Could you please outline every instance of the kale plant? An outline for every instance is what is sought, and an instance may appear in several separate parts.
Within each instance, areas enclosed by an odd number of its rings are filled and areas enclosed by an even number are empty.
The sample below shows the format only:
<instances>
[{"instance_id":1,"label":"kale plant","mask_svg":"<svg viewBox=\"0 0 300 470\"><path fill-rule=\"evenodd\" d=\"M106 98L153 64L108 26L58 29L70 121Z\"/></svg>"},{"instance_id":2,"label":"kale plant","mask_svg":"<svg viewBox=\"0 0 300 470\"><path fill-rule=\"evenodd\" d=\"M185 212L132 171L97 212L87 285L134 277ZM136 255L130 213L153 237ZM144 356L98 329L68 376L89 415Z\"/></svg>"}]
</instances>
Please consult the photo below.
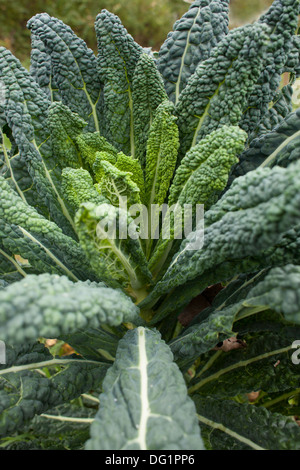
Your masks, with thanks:
<instances>
[{"instance_id":1,"label":"kale plant","mask_svg":"<svg viewBox=\"0 0 300 470\"><path fill-rule=\"evenodd\" d=\"M142 48L129 35L118 17L104 10L96 17L97 56L63 22L44 13L36 15L27 23L33 40L30 73L6 48L0 48L0 333L2 351L0 373L0 447L4 449L180 449L300 449L300 430L294 418L300 415L300 365L296 347L300 334L300 110L292 110L292 85L300 73L298 24L299 0L277 0L257 22L228 31L228 0L195 0L188 11L175 25L158 53ZM169 213L169 237L164 236L159 211L156 223L148 208L191 206L191 230L182 240L177 236L178 218L174 210ZM57 348L47 348L45 339L55 339L72 347L73 354L62 355ZM204 219L197 219L196 206L204 206ZM133 213L132 207L146 208L146 222L142 210ZM112 227L114 236L106 235Z\"/></svg>"}]
</instances>

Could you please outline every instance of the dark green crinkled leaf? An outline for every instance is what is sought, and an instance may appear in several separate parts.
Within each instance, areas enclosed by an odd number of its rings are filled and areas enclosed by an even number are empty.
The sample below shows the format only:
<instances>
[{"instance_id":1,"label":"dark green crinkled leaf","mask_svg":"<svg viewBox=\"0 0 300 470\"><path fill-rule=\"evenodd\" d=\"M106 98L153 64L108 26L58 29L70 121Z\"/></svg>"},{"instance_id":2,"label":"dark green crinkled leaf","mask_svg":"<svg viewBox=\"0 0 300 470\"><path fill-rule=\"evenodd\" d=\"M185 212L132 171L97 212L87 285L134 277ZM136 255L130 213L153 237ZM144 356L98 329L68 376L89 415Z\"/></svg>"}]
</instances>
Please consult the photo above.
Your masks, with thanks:
<instances>
[{"instance_id":1,"label":"dark green crinkled leaf","mask_svg":"<svg viewBox=\"0 0 300 470\"><path fill-rule=\"evenodd\" d=\"M206 449L300 449L300 430L292 418L300 415L300 376L295 357L300 357L294 342L300 338L300 211L299 110L292 112L292 88L300 72L300 43L297 27L300 0L276 0L257 22L228 32L228 0L195 0L181 20L177 21L158 54L137 45L116 16L103 9L96 19L99 58L63 22L44 13L29 20L32 44L30 74L6 48L0 49L0 343L5 341L7 363L0 366L0 449L112 449L185 450ZM147 244L139 239L140 229L126 209L116 210L125 195L131 203L206 203L204 230L201 221L192 235L169 246ZM220 147L214 154L205 139L209 135L214 146L219 130L240 126L239 150L231 143L229 160ZM77 354L55 358L50 351L58 351L65 341ZM52 350L35 341L40 337L60 340ZM208 306L187 323L198 300ZM221 292L213 299L215 283L223 283ZM248 392L261 392L250 406ZM183 307L199 294L203 295L184 312ZM227 179L231 167L240 154L240 161ZM233 343L233 349L225 353L225 345ZM176 162L179 174L171 174ZM243 152L245 131L249 136ZM242 344L229 337L238 336Z\"/></svg>"},{"instance_id":2,"label":"dark green crinkled leaf","mask_svg":"<svg viewBox=\"0 0 300 470\"><path fill-rule=\"evenodd\" d=\"M299 218L299 179L300 166L298 162L290 165L287 169L277 167L270 169L266 168L253 171L235 180L231 187L225 194L206 214L205 220L204 245L200 250L190 248L198 235L196 231L190 239L183 241L179 252L174 257L168 271L142 305L148 304L163 294L168 292L173 288L206 273L213 272L223 263L242 260L247 264L247 257L264 258L264 252L281 241L282 236L292 227L297 225ZM216 281L227 280L231 273L227 271L227 277Z\"/></svg>"},{"instance_id":3,"label":"dark green crinkled leaf","mask_svg":"<svg viewBox=\"0 0 300 470\"><path fill-rule=\"evenodd\" d=\"M270 309L284 316L287 321L300 324L300 298L297 294L300 290L300 266L288 265L282 268L273 268L267 273L262 273L245 281L238 288L235 281L220 293L211 307L194 319L193 324L169 344L177 360L190 360L206 352L217 344L221 336L231 337L235 328L233 323L243 318L249 317L257 312L262 312ZM232 293L235 286L236 290Z\"/></svg>"},{"instance_id":4,"label":"dark green crinkled leaf","mask_svg":"<svg viewBox=\"0 0 300 470\"><path fill-rule=\"evenodd\" d=\"M8 284L5 280L1 279L0 280L0 289L5 289L3 288L7 287Z\"/></svg>"},{"instance_id":5,"label":"dark green crinkled leaf","mask_svg":"<svg viewBox=\"0 0 300 470\"><path fill-rule=\"evenodd\" d=\"M55 338L71 333L84 328L98 328L101 324L118 325L124 322L134 322L139 310L133 303L130 298L120 291L105 287L103 284L91 283L90 281L73 283L65 277L47 274L27 276L23 280L8 287L0 292L0 338L8 343L21 344L27 341L33 341L40 337Z\"/></svg>"},{"instance_id":6,"label":"dark green crinkled leaf","mask_svg":"<svg viewBox=\"0 0 300 470\"><path fill-rule=\"evenodd\" d=\"M173 31L169 33L159 52L159 56L157 62L158 68L164 79L166 90L170 99L176 104L180 94L185 87L190 77L195 71L197 65L209 57L212 50L228 31L228 0L196 0L192 4L187 12L174 24Z\"/></svg>"},{"instance_id":7,"label":"dark green crinkled leaf","mask_svg":"<svg viewBox=\"0 0 300 470\"><path fill-rule=\"evenodd\" d=\"M48 208L42 196L37 191L36 185L32 179L29 173L23 158L19 151L12 135L11 129L5 124L2 130L0 127L0 175L6 179L14 190L19 194L23 201L35 207L39 213L48 218L50 217Z\"/></svg>"},{"instance_id":8,"label":"dark green crinkled leaf","mask_svg":"<svg viewBox=\"0 0 300 470\"><path fill-rule=\"evenodd\" d=\"M49 107L48 114L48 121L51 137L51 141L53 152L57 160L58 164L62 169L65 167L79 168L83 166L81 155L76 142L76 138L82 133L86 125L86 123L79 115L74 113L66 106L59 102L55 102Z\"/></svg>"},{"instance_id":9,"label":"dark green crinkled leaf","mask_svg":"<svg viewBox=\"0 0 300 470\"><path fill-rule=\"evenodd\" d=\"M87 359L102 360L104 359L113 360L115 356L119 341L122 336L122 331L116 331L115 327L112 331L107 324L97 328L89 328L83 329L71 334L65 334L60 336L61 339L74 348L76 352L80 354Z\"/></svg>"},{"instance_id":10,"label":"dark green crinkled leaf","mask_svg":"<svg viewBox=\"0 0 300 470\"><path fill-rule=\"evenodd\" d=\"M115 147L127 154L135 155L134 143L133 112L132 91L134 71L138 61L143 51L142 47L138 45L128 33L117 16L103 9L96 19L95 26L98 44L98 65L100 78L104 84L103 92L105 105L104 112L105 126L104 135Z\"/></svg>"},{"instance_id":11,"label":"dark green crinkled leaf","mask_svg":"<svg viewBox=\"0 0 300 470\"><path fill-rule=\"evenodd\" d=\"M260 123L255 132L251 133L250 137L248 142L252 143L253 139L255 139L259 137L263 134L270 132L273 128L282 122L293 110L293 105L292 101L293 97L293 88L291 84L284 85L279 92L278 91L270 104L268 109Z\"/></svg>"},{"instance_id":12,"label":"dark green crinkled leaf","mask_svg":"<svg viewBox=\"0 0 300 470\"><path fill-rule=\"evenodd\" d=\"M289 50L288 56L287 60L285 64L285 72L289 72L292 76L293 80L295 78L299 78L300 72L300 35L294 35L292 39L292 44ZM298 31L297 30L297 34L300 32Z\"/></svg>"},{"instance_id":13,"label":"dark green crinkled leaf","mask_svg":"<svg viewBox=\"0 0 300 470\"><path fill-rule=\"evenodd\" d=\"M56 223L68 234L74 235L73 229L74 225L72 219L64 202L59 193L61 173L51 149L48 128L46 124L50 102L31 76L16 58L5 48L0 48L0 79L3 83L5 88L5 105L0 110L1 125L7 123L11 130L15 143L18 147L22 164L26 165L28 173L33 180L38 194L47 204L51 216Z\"/></svg>"},{"instance_id":14,"label":"dark green crinkled leaf","mask_svg":"<svg viewBox=\"0 0 300 470\"><path fill-rule=\"evenodd\" d=\"M21 268L15 258L2 249L3 247L0 241L0 272L1 282L3 283L2 287L6 285L19 280L23 278L26 273L24 269Z\"/></svg>"},{"instance_id":15,"label":"dark green crinkled leaf","mask_svg":"<svg viewBox=\"0 0 300 470\"><path fill-rule=\"evenodd\" d=\"M233 174L231 178L241 176L258 167L271 166L280 165L278 166L286 167L292 162L299 159L300 145L300 108L296 111L291 113L282 121L269 132L262 135L251 142L250 147L243 152L240 157L240 161L233 170Z\"/></svg>"},{"instance_id":16,"label":"dark green crinkled leaf","mask_svg":"<svg viewBox=\"0 0 300 470\"><path fill-rule=\"evenodd\" d=\"M288 69L291 64L290 52L294 50L294 35L297 29L299 5L299 0L275 0L267 12L262 15L258 21L258 24L267 24L271 29L269 40L266 46L266 50L261 62L264 65L261 71L260 75L248 100L248 106L241 120L240 125L248 134L255 131L268 112L269 105L276 95L281 79L282 74Z\"/></svg>"},{"instance_id":17,"label":"dark green crinkled leaf","mask_svg":"<svg viewBox=\"0 0 300 470\"><path fill-rule=\"evenodd\" d=\"M90 450L106 450L110 449L119 450L129 449L152 450L199 450L203 448L193 404L187 395L185 382L175 363L173 363L171 351L162 340L158 332L140 327L128 332L120 342L114 364L107 374L103 386L103 393L99 396L101 405L91 428L91 438L87 443L86 448Z\"/></svg>"},{"instance_id":18,"label":"dark green crinkled leaf","mask_svg":"<svg viewBox=\"0 0 300 470\"><path fill-rule=\"evenodd\" d=\"M45 76L35 73L37 79L39 84L43 85L49 81L54 81L54 86L58 87L63 104L66 104L74 112L79 114L88 124L87 128L91 131L99 131L101 124L101 111L102 103L100 98L101 92L101 84L99 76L97 72L96 59L92 50L88 48L84 41L76 36L70 27L64 24L61 20L51 17L46 13L36 15L28 21L27 27L31 30L34 37L40 40L35 42L35 48L41 48L41 53L38 55L35 51L35 61L40 63L34 65L34 71L44 63L46 53L47 66L44 69ZM51 62L51 75L49 80L49 74L50 60Z\"/></svg>"},{"instance_id":19,"label":"dark green crinkled leaf","mask_svg":"<svg viewBox=\"0 0 300 470\"><path fill-rule=\"evenodd\" d=\"M31 49L30 70L30 74L33 76L40 87L45 93L50 101L61 101L61 94L59 90L58 86L55 81L51 59L51 56L42 40L38 36L31 32Z\"/></svg>"},{"instance_id":20,"label":"dark green crinkled leaf","mask_svg":"<svg viewBox=\"0 0 300 470\"><path fill-rule=\"evenodd\" d=\"M287 321L300 324L300 266L288 265L282 268L279 267L271 269L262 281L256 284L250 291L242 304L243 308L239 313L238 319L239 318L247 315L247 311L256 306L266 306L278 313L282 313Z\"/></svg>"},{"instance_id":21,"label":"dark green crinkled leaf","mask_svg":"<svg viewBox=\"0 0 300 470\"><path fill-rule=\"evenodd\" d=\"M280 413L286 416L299 416L300 412L300 402L299 400L300 388L294 389L294 388L283 392L279 392L260 397L260 405L266 408L272 412Z\"/></svg>"},{"instance_id":22,"label":"dark green crinkled leaf","mask_svg":"<svg viewBox=\"0 0 300 470\"><path fill-rule=\"evenodd\" d=\"M3 438L0 442L0 450L6 450L38 449L43 450L83 450L85 443L89 436L89 430L90 424L96 412L95 409L68 404L63 404L50 409L45 413L39 416L35 416L31 422L24 426L22 434L16 436Z\"/></svg>"},{"instance_id":23,"label":"dark green crinkled leaf","mask_svg":"<svg viewBox=\"0 0 300 470\"><path fill-rule=\"evenodd\" d=\"M69 237L65 235L59 227L53 222L45 218L41 215L32 207L23 201L4 179L0 175L0 188L1 192L0 207L0 216L7 228L14 225L18 233L17 237L20 238L20 232L25 240L29 241L28 248L24 241L18 240L17 252L13 253L23 256L26 259L31 249L36 252L40 252L42 258L49 259L50 264L58 266L59 272L63 271L67 275L74 280L91 278L93 280L95 277L82 249L79 244ZM13 240L6 240L6 244L12 246ZM5 232L0 236L6 238ZM38 245L33 249L33 244Z\"/></svg>"},{"instance_id":24,"label":"dark green crinkled leaf","mask_svg":"<svg viewBox=\"0 0 300 470\"><path fill-rule=\"evenodd\" d=\"M233 397L237 395L254 391L275 392L299 388L300 384L300 379L297 365L293 364L292 359L293 348L292 344L299 335L300 331L299 327L283 327L276 332L262 331L243 336L247 347L227 352L219 351L209 354L206 362L202 363L202 367L190 384L189 393L199 393L204 396L211 395L222 397ZM210 366L206 371L205 366L211 358L212 362ZM179 358L178 363L182 363Z\"/></svg>"},{"instance_id":25,"label":"dark green crinkled leaf","mask_svg":"<svg viewBox=\"0 0 300 470\"><path fill-rule=\"evenodd\" d=\"M248 98L262 70L264 64L262 58L264 54L267 35L269 28L263 24L254 23L254 24L235 29L222 39L213 50L210 57L198 66L189 80L187 85L180 95L176 108L181 145L180 152L181 159L188 150L205 136L223 125L238 125L243 113L248 108Z\"/></svg>"},{"instance_id":26,"label":"dark green crinkled leaf","mask_svg":"<svg viewBox=\"0 0 300 470\"><path fill-rule=\"evenodd\" d=\"M170 291L159 305L153 318L153 322L159 321L170 314L175 315L180 313L189 303L192 299L200 294L207 286L216 284L225 280L231 280L234 276L238 276L242 273L255 273L263 269L278 266L284 266L288 264L300 265L300 226L295 226L294 228L285 233L277 243L264 251L264 255L256 254L239 259L229 260L218 265L212 270L205 271L202 275L197 276L194 280L188 281L181 286L180 289L176 288ZM145 303L150 299L145 299Z\"/></svg>"},{"instance_id":27,"label":"dark green crinkled leaf","mask_svg":"<svg viewBox=\"0 0 300 470\"><path fill-rule=\"evenodd\" d=\"M22 430L22 426L32 419L35 415L43 413L49 409L78 397L83 393L99 386L108 368L108 364L95 361L83 360L75 356L69 356L65 358L54 358L42 344L26 344L17 348L13 348L7 345L7 362L4 366L0 366L0 437L9 436L17 430ZM52 372L49 378L42 368Z\"/></svg>"},{"instance_id":28,"label":"dark green crinkled leaf","mask_svg":"<svg viewBox=\"0 0 300 470\"><path fill-rule=\"evenodd\" d=\"M10 267L5 268L4 265L0 270L7 280L10 279L12 282L11 273L12 265L21 278L27 274L51 273L54 274L67 275L74 280L76 277L70 272L68 267L61 262L59 260L55 255L55 249L53 246L51 253L47 251L44 240L44 246L41 241L43 237L39 237L39 241L35 241L23 233L18 226L7 224L0 220L0 247L2 259L6 259L9 263ZM24 263L20 263L15 257L15 255L21 256Z\"/></svg>"},{"instance_id":29,"label":"dark green crinkled leaf","mask_svg":"<svg viewBox=\"0 0 300 470\"><path fill-rule=\"evenodd\" d=\"M290 418L275 413L271 413L264 408L260 408L249 404L242 404L229 400L220 400L211 396L205 397L195 396L194 399L197 409L199 424L208 447L217 450L233 449L236 450L300 450L300 430L298 425Z\"/></svg>"}]
</instances>

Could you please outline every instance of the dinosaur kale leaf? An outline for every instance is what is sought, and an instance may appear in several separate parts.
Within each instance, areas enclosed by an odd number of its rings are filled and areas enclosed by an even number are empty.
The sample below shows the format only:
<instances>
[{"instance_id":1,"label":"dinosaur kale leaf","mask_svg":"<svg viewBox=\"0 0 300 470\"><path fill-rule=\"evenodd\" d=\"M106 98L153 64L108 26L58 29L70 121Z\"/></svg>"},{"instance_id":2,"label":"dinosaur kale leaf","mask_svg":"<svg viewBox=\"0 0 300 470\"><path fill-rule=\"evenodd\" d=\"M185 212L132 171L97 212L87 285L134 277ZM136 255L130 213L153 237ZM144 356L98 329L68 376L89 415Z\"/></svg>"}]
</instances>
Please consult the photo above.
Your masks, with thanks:
<instances>
[{"instance_id":1,"label":"dinosaur kale leaf","mask_svg":"<svg viewBox=\"0 0 300 470\"><path fill-rule=\"evenodd\" d=\"M143 450L156 449L165 450L170 449L174 450L191 449L202 450L203 446L194 410L193 402L187 395L184 380L177 366L172 360L172 353L166 344L162 341L158 332L140 327L132 331L128 332L120 342L114 364L106 376L103 386L103 392L99 398L102 404L91 427L91 438L87 443L87 449L94 450L122 449L131 450L136 449Z\"/></svg>"},{"instance_id":2,"label":"dinosaur kale leaf","mask_svg":"<svg viewBox=\"0 0 300 470\"><path fill-rule=\"evenodd\" d=\"M300 76L300 47L298 21L300 0L276 0L255 23L229 30L229 0L195 0L175 25L158 53L139 45L127 31L120 18L104 9L96 16L95 31L98 43L98 56L67 25L46 13L38 14L28 21L32 45L30 72L6 48L0 47L0 450L75 449L107 450L300 449L299 425L300 407L299 363L300 359L300 109L293 109L296 81Z\"/></svg>"}]
</instances>

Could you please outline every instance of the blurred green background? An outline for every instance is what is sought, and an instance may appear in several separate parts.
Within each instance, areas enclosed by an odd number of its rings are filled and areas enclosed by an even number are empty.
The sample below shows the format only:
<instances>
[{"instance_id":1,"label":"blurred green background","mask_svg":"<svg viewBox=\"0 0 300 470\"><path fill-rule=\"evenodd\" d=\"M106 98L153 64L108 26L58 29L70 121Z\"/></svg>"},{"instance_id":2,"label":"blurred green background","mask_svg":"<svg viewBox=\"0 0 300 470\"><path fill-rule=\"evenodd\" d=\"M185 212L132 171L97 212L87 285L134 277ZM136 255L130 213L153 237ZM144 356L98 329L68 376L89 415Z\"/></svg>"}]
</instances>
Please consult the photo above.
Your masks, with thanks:
<instances>
[{"instance_id":1,"label":"blurred green background","mask_svg":"<svg viewBox=\"0 0 300 470\"><path fill-rule=\"evenodd\" d=\"M30 33L26 27L27 21L37 13L45 12L62 20L71 27L78 35L84 39L92 49L96 50L96 42L94 30L94 21L97 14L104 8L118 15L127 29L141 46L151 46L154 50L158 50L174 23L189 7L192 1L186 0L56 0L0 0L0 45L4 46L11 50L25 65L29 65L30 47ZM273 0L230 0L230 6L231 10L230 27L236 27L242 24L253 21L271 4Z\"/></svg>"}]
</instances>

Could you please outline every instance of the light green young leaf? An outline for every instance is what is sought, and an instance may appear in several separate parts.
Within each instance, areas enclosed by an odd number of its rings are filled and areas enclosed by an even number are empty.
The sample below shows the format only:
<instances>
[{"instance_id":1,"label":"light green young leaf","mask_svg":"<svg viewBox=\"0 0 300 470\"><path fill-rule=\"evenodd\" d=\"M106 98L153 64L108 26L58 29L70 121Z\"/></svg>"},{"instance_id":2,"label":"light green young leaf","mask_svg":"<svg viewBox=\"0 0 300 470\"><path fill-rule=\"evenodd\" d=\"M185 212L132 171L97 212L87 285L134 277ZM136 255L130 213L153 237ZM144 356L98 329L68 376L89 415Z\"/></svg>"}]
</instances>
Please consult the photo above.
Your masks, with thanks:
<instances>
[{"instance_id":1,"label":"light green young leaf","mask_svg":"<svg viewBox=\"0 0 300 470\"><path fill-rule=\"evenodd\" d=\"M76 137L81 134L87 124L79 115L74 113L66 106L59 102L55 102L49 107L48 114L48 121L51 137L52 148L58 164L62 169L67 166L74 168L79 168L83 166L82 159L76 144Z\"/></svg>"},{"instance_id":2,"label":"light green young leaf","mask_svg":"<svg viewBox=\"0 0 300 470\"><path fill-rule=\"evenodd\" d=\"M113 154L106 151L97 152L95 154L95 158L94 162L92 166L92 169L95 181L99 184L105 175L104 168L102 164L102 162L108 162L114 165L115 165L116 161L116 155Z\"/></svg>"},{"instance_id":3,"label":"light green young leaf","mask_svg":"<svg viewBox=\"0 0 300 470\"><path fill-rule=\"evenodd\" d=\"M179 212L171 212L168 219L171 227L170 235L167 239L163 239L162 234L153 254L149 262L149 266L153 274L158 274L178 250L180 245L180 236L176 235L178 228L184 233L184 222L188 221L186 205L190 203L191 211L189 216L191 228L195 228L195 222L197 205L203 205L206 210L217 201L219 195L226 185L228 180L228 175L233 164L238 161L237 154L243 149L247 134L238 127L230 126L225 126L213 132L204 138L189 151L183 159L175 174L170 190L168 201L169 208L177 205Z\"/></svg>"},{"instance_id":4,"label":"light green young leaf","mask_svg":"<svg viewBox=\"0 0 300 470\"><path fill-rule=\"evenodd\" d=\"M205 204L206 211L217 199L219 194L226 186L229 172L234 163L238 161L237 155L243 150L247 135L244 131L237 127L231 126L224 126L205 137L186 154L176 172L170 191L168 203L171 205L177 202L182 206L185 204Z\"/></svg>"},{"instance_id":5,"label":"light green young leaf","mask_svg":"<svg viewBox=\"0 0 300 470\"><path fill-rule=\"evenodd\" d=\"M76 143L78 146L83 159L92 169L94 163L96 159L96 152L105 152L112 155L114 157L116 157L118 150L112 145L102 136L97 132L93 133L86 133L78 135L76 139Z\"/></svg>"},{"instance_id":6,"label":"light green young leaf","mask_svg":"<svg viewBox=\"0 0 300 470\"><path fill-rule=\"evenodd\" d=\"M101 197L94 186L92 177L88 171L81 168L75 169L67 167L63 170L62 175L62 190L64 197L68 202L73 209L74 213L77 211L81 203L87 202L91 202L96 204L100 204L107 201L102 197Z\"/></svg>"},{"instance_id":7,"label":"light green young leaf","mask_svg":"<svg viewBox=\"0 0 300 470\"><path fill-rule=\"evenodd\" d=\"M173 116L174 106L170 101L164 101L157 109L153 123L151 127L147 144L145 179L145 199L148 209L148 227L149 235L146 244L146 248L147 258L149 259L151 254L153 242L153 235L159 228L159 214L160 208L165 201L176 165L179 143L178 129L176 123L176 118Z\"/></svg>"},{"instance_id":8,"label":"light green young leaf","mask_svg":"<svg viewBox=\"0 0 300 470\"><path fill-rule=\"evenodd\" d=\"M143 171L140 162L136 159L132 159L132 157L124 155L121 151L117 155L117 159L115 163L116 168L123 171L130 172L131 174L131 180L137 185L140 190L140 196L142 203L145 198L145 187Z\"/></svg>"},{"instance_id":9,"label":"light green young leaf","mask_svg":"<svg viewBox=\"0 0 300 470\"><path fill-rule=\"evenodd\" d=\"M171 352L167 345L162 341L159 332L140 327L134 330L129 331L119 343L115 362L107 374L103 386L103 392L99 397L101 406L91 427L91 438L86 445L87 450L131 450L135 449L146 450L202 450L203 446L192 401L187 395L185 382L179 370L173 361Z\"/></svg>"},{"instance_id":10,"label":"light green young leaf","mask_svg":"<svg viewBox=\"0 0 300 470\"><path fill-rule=\"evenodd\" d=\"M102 177L99 183L94 186L101 195L114 206L118 207L122 207L127 203L128 208L129 207L135 204L141 204L140 191L139 187L132 181L132 172L123 171L105 160L101 160L99 171L101 169Z\"/></svg>"},{"instance_id":11,"label":"light green young leaf","mask_svg":"<svg viewBox=\"0 0 300 470\"><path fill-rule=\"evenodd\" d=\"M142 203L145 197L144 178L143 171L140 164L138 160L134 159L130 156L126 156L121 151L116 154L111 153L108 151L102 151L100 152L96 152L95 157L96 155L92 168L95 178L97 182L101 183L104 178L106 174L110 175L109 166L102 165L102 162L108 162L116 168L112 173L119 174L119 171L127 173L131 173L130 174L131 185L134 192L136 192L135 185L137 186L140 192L139 196ZM133 182L135 186L132 186Z\"/></svg>"},{"instance_id":12,"label":"light green young leaf","mask_svg":"<svg viewBox=\"0 0 300 470\"><path fill-rule=\"evenodd\" d=\"M145 181L146 189L146 199L149 209L153 203L161 205L165 200L169 187L169 185L175 169L179 144L178 135L178 131L176 123L176 119L173 115L174 106L171 102L165 101L157 109L153 123L150 130L149 138L147 144Z\"/></svg>"},{"instance_id":13,"label":"light green young leaf","mask_svg":"<svg viewBox=\"0 0 300 470\"><path fill-rule=\"evenodd\" d=\"M100 278L112 286L117 287L121 285L125 287L131 286L134 290L139 289L146 283L150 281L151 277L137 232L138 228L125 210L117 208L108 203L98 207L91 203L86 203L81 206L76 216L76 225L81 245L86 253L94 270Z\"/></svg>"},{"instance_id":14,"label":"light green young leaf","mask_svg":"<svg viewBox=\"0 0 300 470\"><path fill-rule=\"evenodd\" d=\"M149 133L154 117L155 112L157 108L163 101L168 99L164 86L162 78L156 67L154 60L149 55L144 53L141 56L134 71L132 87L134 133L135 143L135 156L139 161L143 169L145 170L147 141Z\"/></svg>"}]
</instances>

